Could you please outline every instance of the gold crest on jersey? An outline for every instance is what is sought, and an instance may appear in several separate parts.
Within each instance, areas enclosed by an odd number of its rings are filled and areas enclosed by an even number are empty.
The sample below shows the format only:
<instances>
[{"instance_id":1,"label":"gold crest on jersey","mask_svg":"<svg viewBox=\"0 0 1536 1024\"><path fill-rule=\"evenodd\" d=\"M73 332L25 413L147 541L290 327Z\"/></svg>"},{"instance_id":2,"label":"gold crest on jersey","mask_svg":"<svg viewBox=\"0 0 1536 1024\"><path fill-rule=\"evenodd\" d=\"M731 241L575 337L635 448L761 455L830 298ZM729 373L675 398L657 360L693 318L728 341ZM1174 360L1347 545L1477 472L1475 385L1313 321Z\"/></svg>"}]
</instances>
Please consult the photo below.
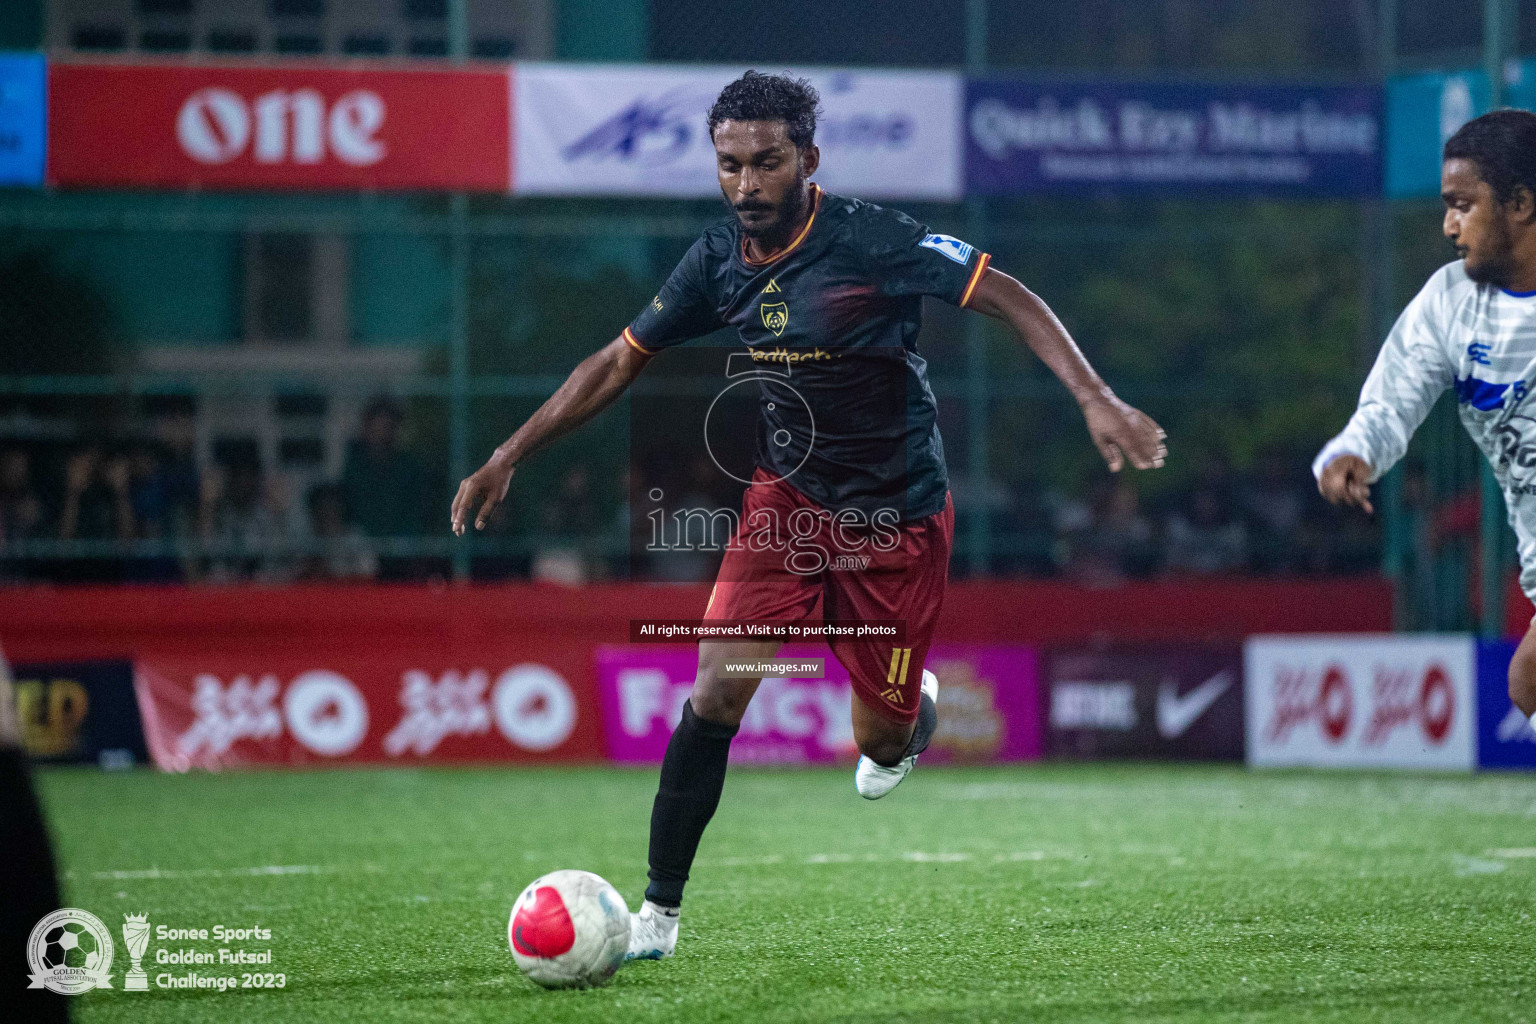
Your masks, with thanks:
<instances>
[{"instance_id":1,"label":"gold crest on jersey","mask_svg":"<svg viewBox=\"0 0 1536 1024\"><path fill-rule=\"evenodd\" d=\"M762 320L766 328L773 332L775 336L781 336L786 328L788 320L788 311L786 303L781 302L777 303L763 303L760 308Z\"/></svg>"}]
</instances>

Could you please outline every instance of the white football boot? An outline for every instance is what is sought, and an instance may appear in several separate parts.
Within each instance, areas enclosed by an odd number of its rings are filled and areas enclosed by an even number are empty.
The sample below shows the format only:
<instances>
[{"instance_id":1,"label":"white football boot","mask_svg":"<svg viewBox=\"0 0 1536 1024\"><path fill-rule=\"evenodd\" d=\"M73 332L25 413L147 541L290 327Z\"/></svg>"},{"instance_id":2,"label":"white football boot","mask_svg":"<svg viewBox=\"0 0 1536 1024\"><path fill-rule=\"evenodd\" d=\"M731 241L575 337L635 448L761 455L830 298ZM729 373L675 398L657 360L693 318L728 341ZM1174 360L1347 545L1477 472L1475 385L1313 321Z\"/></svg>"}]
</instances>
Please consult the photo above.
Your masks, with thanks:
<instances>
[{"instance_id":1,"label":"white football boot","mask_svg":"<svg viewBox=\"0 0 1536 1024\"><path fill-rule=\"evenodd\" d=\"M679 916L661 912L647 899L639 911L631 914L631 932L629 945L625 960L647 959L656 960L673 957L678 936Z\"/></svg>"},{"instance_id":2,"label":"white football boot","mask_svg":"<svg viewBox=\"0 0 1536 1024\"><path fill-rule=\"evenodd\" d=\"M919 755L915 754L905 758L893 767L883 766L867 757L861 755L856 768L855 785L859 795L869 800L880 799L895 789L913 768ZM920 691L936 704L939 684L936 675L924 668Z\"/></svg>"}]
</instances>

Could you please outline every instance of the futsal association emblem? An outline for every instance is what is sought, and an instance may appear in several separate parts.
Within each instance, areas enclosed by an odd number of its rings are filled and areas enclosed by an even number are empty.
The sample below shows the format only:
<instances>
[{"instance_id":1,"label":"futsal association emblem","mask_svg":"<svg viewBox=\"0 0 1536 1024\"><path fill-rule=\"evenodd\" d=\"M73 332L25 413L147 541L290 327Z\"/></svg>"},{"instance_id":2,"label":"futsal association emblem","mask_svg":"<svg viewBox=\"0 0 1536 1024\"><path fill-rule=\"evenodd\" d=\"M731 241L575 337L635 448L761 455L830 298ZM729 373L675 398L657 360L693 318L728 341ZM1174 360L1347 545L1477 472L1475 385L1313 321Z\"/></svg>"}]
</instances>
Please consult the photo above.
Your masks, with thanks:
<instances>
[{"instance_id":1,"label":"futsal association emblem","mask_svg":"<svg viewBox=\"0 0 1536 1024\"><path fill-rule=\"evenodd\" d=\"M776 336L781 336L786 328L788 320L788 311L786 303L780 302L778 303L763 303L760 308L762 320L766 328Z\"/></svg>"},{"instance_id":2,"label":"futsal association emblem","mask_svg":"<svg viewBox=\"0 0 1536 1024\"><path fill-rule=\"evenodd\" d=\"M114 949L111 933L102 921L88 912L73 907L52 912L39 921L30 934L26 946L27 959L31 969L29 989L43 988L64 995L80 994L95 988L111 988L111 971Z\"/></svg>"}]
</instances>

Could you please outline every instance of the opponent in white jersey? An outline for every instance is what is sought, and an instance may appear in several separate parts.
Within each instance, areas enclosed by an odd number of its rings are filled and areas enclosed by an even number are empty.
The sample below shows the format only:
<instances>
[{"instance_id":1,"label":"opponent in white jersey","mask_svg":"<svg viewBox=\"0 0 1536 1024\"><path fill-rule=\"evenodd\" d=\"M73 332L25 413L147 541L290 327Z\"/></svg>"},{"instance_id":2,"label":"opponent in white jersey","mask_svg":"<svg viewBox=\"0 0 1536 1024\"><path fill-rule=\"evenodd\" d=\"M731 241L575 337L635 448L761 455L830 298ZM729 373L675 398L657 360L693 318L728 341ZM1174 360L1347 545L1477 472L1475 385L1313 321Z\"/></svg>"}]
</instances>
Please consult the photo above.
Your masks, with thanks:
<instances>
[{"instance_id":1,"label":"opponent in white jersey","mask_svg":"<svg viewBox=\"0 0 1536 1024\"><path fill-rule=\"evenodd\" d=\"M1353 504L1371 512L1368 487L1404 455L1411 435L1443 391L1454 388L1463 425L1488 459L1501 486L1518 541L1522 589L1536 599L1536 400L1527 396L1536 383L1536 114L1504 109L1466 123L1445 145L1441 191L1446 208L1443 231L1463 258L1440 269L1401 314L1364 385L1358 408L1343 432L1325 446L1312 465L1322 494L1334 503ZM1510 697L1536 725L1536 627L1534 623L1511 660Z\"/></svg>"}]
</instances>

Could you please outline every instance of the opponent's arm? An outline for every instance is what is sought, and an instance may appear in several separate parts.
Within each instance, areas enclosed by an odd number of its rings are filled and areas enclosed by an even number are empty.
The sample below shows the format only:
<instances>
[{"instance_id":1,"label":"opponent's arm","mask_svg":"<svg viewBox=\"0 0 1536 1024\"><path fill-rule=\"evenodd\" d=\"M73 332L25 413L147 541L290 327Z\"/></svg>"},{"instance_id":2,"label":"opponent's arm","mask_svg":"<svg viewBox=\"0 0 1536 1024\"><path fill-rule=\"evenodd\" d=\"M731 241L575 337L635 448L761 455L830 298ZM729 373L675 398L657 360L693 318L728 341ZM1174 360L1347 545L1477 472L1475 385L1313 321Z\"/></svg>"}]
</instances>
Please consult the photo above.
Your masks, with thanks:
<instances>
[{"instance_id":1,"label":"opponent's arm","mask_svg":"<svg viewBox=\"0 0 1536 1024\"><path fill-rule=\"evenodd\" d=\"M461 482L451 507L451 525L454 533L462 537L469 516L474 513L475 529L483 530L490 517L505 498L515 467L522 459L593 418L615 400L636 379L650 358L627 343L622 335L581 362L560 387L510 438L498 447L484 466Z\"/></svg>"},{"instance_id":2,"label":"opponent's arm","mask_svg":"<svg viewBox=\"0 0 1536 1024\"><path fill-rule=\"evenodd\" d=\"M1039 297L1006 273L988 267L967 306L1006 323L1068 388L1083 412L1092 439L1112 472L1121 470L1127 458L1137 469L1161 468L1166 458L1166 434L1151 418L1120 400L1090 365L1058 318Z\"/></svg>"},{"instance_id":3,"label":"opponent's arm","mask_svg":"<svg viewBox=\"0 0 1536 1024\"><path fill-rule=\"evenodd\" d=\"M1370 485L1402 458L1413 434L1455 376L1440 325L1446 313L1442 305L1448 278L1445 270L1435 274L1399 317L1382 347L1362 389L1358 407L1343 431L1324 446L1312 464L1321 495L1334 504L1356 506L1371 514Z\"/></svg>"}]
</instances>

